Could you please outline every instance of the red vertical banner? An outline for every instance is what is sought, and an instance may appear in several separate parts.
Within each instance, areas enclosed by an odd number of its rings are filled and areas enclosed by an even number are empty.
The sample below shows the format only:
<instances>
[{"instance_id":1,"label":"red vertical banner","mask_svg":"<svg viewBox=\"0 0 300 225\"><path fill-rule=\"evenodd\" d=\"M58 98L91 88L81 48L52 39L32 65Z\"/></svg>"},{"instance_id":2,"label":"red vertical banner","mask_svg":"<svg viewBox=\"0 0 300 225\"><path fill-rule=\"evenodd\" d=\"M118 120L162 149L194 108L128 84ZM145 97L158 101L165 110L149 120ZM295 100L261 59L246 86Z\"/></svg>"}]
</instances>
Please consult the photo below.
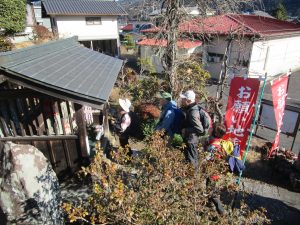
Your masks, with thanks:
<instances>
[{"instance_id":1,"label":"red vertical banner","mask_svg":"<svg viewBox=\"0 0 300 225\"><path fill-rule=\"evenodd\" d=\"M253 116L255 112L255 107L260 85L260 80L256 78L252 78L234 77L231 82L230 90L229 95L225 117L225 124L227 128L227 132L228 136L232 139L233 143L240 146L241 156L245 149L249 133L249 130L253 121Z\"/></svg>"},{"instance_id":2,"label":"red vertical banner","mask_svg":"<svg viewBox=\"0 0 300 225\"><path fill-rule=\"evenodd\" d=\"M275 118L277 126L277 132L270 152L270 156L274 150L278 147L280 139L280 135L281 129L283 122L284 111L286 103L287 90L288 82L288 76L286 75L272 82L271 83L271 87L273 103Z\"/></svg>"}]
</instances>

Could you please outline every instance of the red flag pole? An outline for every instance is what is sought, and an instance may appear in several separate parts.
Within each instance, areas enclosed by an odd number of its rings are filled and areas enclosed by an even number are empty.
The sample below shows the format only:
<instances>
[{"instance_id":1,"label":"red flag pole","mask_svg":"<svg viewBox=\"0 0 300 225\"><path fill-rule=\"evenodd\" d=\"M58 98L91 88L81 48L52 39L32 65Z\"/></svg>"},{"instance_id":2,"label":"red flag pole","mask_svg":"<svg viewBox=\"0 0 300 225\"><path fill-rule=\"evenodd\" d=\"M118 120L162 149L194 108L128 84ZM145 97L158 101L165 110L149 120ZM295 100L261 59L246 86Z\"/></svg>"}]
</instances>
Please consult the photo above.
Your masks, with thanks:
<instances>
[{"instance_id":1,"label":"red flag pole","mask_svg":"<svg viewBox=\"0 0 300 225\"><path fill-rule=\"evenodd\" d=\"M267 82L267 74L265 74L264 82L260 93L258 102L256 107L255 114L251 127L250 133L249 137L247 141L246 149L243 155L243 162L245 165L245 163L250 146L251 141L253 136L253 132L256 125L257 120L259 115L261 104L264 92ZM237 184L239 185L241 180L242 175L242 171L241 171L237 180Z\"/></svg>"}]
</instances>

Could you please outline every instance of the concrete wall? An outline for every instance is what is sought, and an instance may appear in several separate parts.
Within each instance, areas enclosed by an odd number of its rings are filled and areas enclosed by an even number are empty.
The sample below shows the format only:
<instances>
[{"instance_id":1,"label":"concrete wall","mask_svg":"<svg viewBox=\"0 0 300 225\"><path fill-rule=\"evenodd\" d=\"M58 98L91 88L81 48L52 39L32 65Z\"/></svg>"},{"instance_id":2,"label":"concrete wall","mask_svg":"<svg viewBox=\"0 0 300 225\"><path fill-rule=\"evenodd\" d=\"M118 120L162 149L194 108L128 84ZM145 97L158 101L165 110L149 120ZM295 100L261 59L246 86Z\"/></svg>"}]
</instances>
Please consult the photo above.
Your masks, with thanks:
<instances>
[{"instance_id":1,"label":"concrete wall","mask_svg":"<svg viewBox=\"0 0 300 225\"><path fill-rule=\"evenodd\" d=\"M34 6L36 5L33 6L36 22L41 25L46 27L50 32L51 30L51 25L50 18L42 18L42 13L41 6Z\"/></svg>"},{"instance_id":2,"label":"concrete wall","mask_svg":"<svg viewBox=\"0 0 300 225\"><path fill-rule=\"evenodd\" d=\"M267 72L268 76L274 76L286 72L290 69L293 71L300 68L300 36L296 37L290 37L271 40L265 40L254 42L253 47L251 58L251 62L249 68L249 74L263 73Z\"/></svg>"},{"instance_id":3,"label":"concrete wall","mask_svg":"<svg viewBox=\"0 0 300 225\"><path fill-rule=\"evenodd\" d=\"M155 54L156 51L155 48L154 48L150 46L140 46L140 57L143 58L149 58L155 69L157 73L162 73L164 70L161 61L161 55L159 54Z\"/></svg>"},{"instance_id":4,"label":"concrete wall","mask_svg":"<svg viewBox=\"0 0 300 225\"><path fill-rule=\"evenodd\" d=\"M117 16L101 16L101 25L87 25L86 23L85 16L56 16L55 19L58 32L60 38L65 38L73 36L78 36L80 41L89 40L99 40L118 39L119 41L119 36L117 20Z\"/></svg>"}]
</instances>

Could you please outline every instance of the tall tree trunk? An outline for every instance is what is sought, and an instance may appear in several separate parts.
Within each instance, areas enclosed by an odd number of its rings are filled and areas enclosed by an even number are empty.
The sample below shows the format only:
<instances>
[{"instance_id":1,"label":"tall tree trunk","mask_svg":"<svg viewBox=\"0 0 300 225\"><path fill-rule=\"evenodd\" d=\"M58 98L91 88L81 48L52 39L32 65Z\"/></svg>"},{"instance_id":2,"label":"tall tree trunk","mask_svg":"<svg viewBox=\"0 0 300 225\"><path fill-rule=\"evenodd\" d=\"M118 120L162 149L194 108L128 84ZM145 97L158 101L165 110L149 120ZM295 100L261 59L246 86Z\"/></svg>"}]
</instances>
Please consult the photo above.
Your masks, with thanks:
<instances>
[{"instance_id":1,"label":"tall tree trunk","mask_svg":"<svg viewBox=\"0 0 300 225\"><path fill-rule=\"evenodd\" d=\"M171 92L173 96L176 92L177 88L177 84L176 63L176 57L178 34L178 28L180 21L181 16L180 15L180 8L182 4L182 0L166 0L165 3L167 4L166 9L166 21L165 28L166 30L167 44L163 58L165 66L165 70L169 78L171 88Z\"/></svg>"},{"instance_id":2,"label":"tall tree trunk","mask_svg":"<svg viewBox=\"0 0 300 225\"><path fill-rule=\"evenodd\" d=\"M222 123L223 121L223 114L219 106L221 99L222 101L223 96L225 81L227 77L228 66L228 62L230 58L230 50L233 39L232 37L229 37L227 41L227 45L225 51L222 63L222 67L220 73L219 79L217 87L216 95L215 108L216 116L218 117L218 121Z\"/></svg>"}]
</instances>

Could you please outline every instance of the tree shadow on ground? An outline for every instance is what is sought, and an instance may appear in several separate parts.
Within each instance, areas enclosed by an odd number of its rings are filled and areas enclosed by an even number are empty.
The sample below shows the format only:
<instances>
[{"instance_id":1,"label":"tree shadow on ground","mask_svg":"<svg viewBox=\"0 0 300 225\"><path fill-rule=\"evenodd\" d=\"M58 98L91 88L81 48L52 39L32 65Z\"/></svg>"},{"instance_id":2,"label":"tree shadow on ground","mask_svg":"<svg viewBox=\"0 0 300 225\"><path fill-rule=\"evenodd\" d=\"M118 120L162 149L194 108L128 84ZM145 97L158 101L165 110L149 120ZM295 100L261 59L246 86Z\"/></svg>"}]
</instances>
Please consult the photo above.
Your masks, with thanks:
<instances>
[{"instance_id":1,"label":"tree shadow on ground","mask_svg":"<svg viewBox=\"0 0 300 225\"><path fill-rule=\"evenodd\" d=\"M266 217L270 220L272 225L294 225L299 223L300 214L300 210L297 209L286 204L279 200L258 195L254 194L247 194L244 192L240 192L235 195L227 193L221 193L221 200L223 204L230 205L234 205L234 208L238 208L241 207L241 202L245 202L249 206L252 211L262 208L266 208ZM249 220L249 224L251 223Z\"/></svg>"},{"instance_id":2,"label":"tree shadow on ground","mask_svg":"<svg viewBox=\"0 0 300 225\"><path fill-rule=\"evenodd\" d=\"M271 219L271 224L274 225L285 225L283 224L291 225L298 224L299 222L300 214L300 210L297 209L286 204L279 200L260 196L258 195L249 195L246 199L251 208L255 209L256 208L262 207L266 209L267 211L266 216L267 214L267 218Z\"/></svg>"},{"instance_id":3,"label":"tree shadow on ground","mask_svg":"<svg viewBox=\"0 0 300 225\"><path fill-rule=\"evenodd\" d=\"M274 170L271 164L267 161L259 159L259 160L250 163L246 163L246 169L243 173L243 177L263 182L269 184L284 188L289 190L292 191L291 188L290 184L289 177L279 173Z\"/></svg>"}]
</instances>

